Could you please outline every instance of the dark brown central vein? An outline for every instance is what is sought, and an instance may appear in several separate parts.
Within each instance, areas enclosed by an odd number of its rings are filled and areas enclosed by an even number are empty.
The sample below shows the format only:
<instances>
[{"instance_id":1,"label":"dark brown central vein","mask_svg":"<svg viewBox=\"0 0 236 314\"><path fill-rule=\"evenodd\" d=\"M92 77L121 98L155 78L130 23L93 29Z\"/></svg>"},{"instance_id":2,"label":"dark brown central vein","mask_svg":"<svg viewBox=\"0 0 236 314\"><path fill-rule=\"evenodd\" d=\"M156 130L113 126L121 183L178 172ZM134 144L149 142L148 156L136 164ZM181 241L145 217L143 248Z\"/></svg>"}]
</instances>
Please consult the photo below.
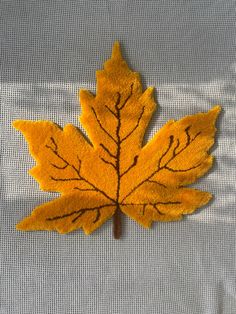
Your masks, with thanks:
<instances>
[{"instance_id":1,"label":"dark brown central vein","mask_svg":"<svg viewBox=\"0 0 236 314\"><path fill-rule=\"evenodd\" d=\"M121 214L119 202L120 192L120 180L121 176L120 171L120 162L121 142L120 134L121 124L121 113L119 107L118 108L120 101L120 94L118 94L118 98L115 105L116 115L117 120L116 137L117 144L116 159L116 165L117 181L116 200L116 208L113 220L113 229L114 237L115 239L119 239L121 235Z\"/></svg>"},{"instance_id":2,"label":"dark brown central vein","mask_svg":"<svg viewBox=\"0 0 236 314\"><path fill-rule=\"evenodd\" d=\"M112 166L115 170L117 177L116 195L114 199L111 197L104 191L84 177L81 173L81 161L78 157L79 166L77 167L69 162L59 154L57 143L53 137L50 138L52 146L46 144L46 148L50 149L55 156L63 163L62 165L50 164L55 168L62 171L68 167L72 168L77 176L69 178L57 178L50 176L53 181L80 181L88 184L88 188L73 187L75 190L97 192L101 194L106 198L112 202L112 203L89 208L82 208L80 209L61 216L47 218L48 221L57 220L76 215L71 222L74 223L84 214L89 211L94 211L96 214L93 224L99 221L101 214L100 209L115 206L115 212L113 218L113 231L115 239L119 239L121 235L121 211L120 206L143 206L143 216L145 212L146 206L150 205L161 215L165 214L159 210L158 205L169 205L180 204L179 201L151 203L130 203L124 202L130 195L146 182L158 184L166 188L164 184L152 179L158 172L164 169L173 172L186 172L194 169L200 166L201 164L195 165L187 169L173 169L170 165L171 161L188 148L188 146L202 133L200 132L191 137L189 133L191 126L189 126L185 129L186 139L185 145L179 150L180 143L179 138L175 139L174 135L170 135L169 142L167 147L160 157L157 163L156 169L148 176L131 189L131 190L121 201L120 194L121 178L129 172L132 168L136 166L138 159L137 154L134 158L133 163L128 166L126 170L121 171L121 144L132 135L139 126L141 120L144 113L145 107L143 107L134 128L125 136L121 138L121 113L127 102L130 98L132 94L132 84L131 87L131 91L129 95L125 100L121 102L121 95L118 91L118 96L114 107L115 111L114 111L107 106L105 106L116 120L115 136L111 135L102 125L98 117L94 108L92 108L97 122L101 128L116 145L116 153L112 153L105 145L101 144L100 145L104 150L114 161L108 161L100 156L100 158L103 162ZM173 155L163 164L163 159L168 155L171 150ZM175 140L177 141L174 147L173 147Z\"/></svg>"},{"instance_id":3,"label":"dark brown central vein","mask_svg":"<svg viewBox=\"0 0 236 314\"><path fill-rule=\"evenodd\" d=\"M81 175L81 161L78 157L79 165L77 168L75 165L71 164L58 153L58 147L56 141L51 137L52 146L46 145L46 147L52 151L63 163L62 165L51 164L53 167L59 170L64 170L68 167L72 168L77 176L70 178L56 177L51 176L50 178L55 181L81 181L87 183L89 187L87 188L74 187L75 190L84 191L99 192L113 203L90 208L83 208L61 216L51 217L46 220L57 220L76 215L72 221L74 223L84 214L89 211L96 211L96 216L93 223L97 223L101 215L100 210L105 207L111 206L115 206L115 212L113 218L113 231L115 239L119 239L121 235L121 211L120 206L124 205L120 199L120 194L121 178L129 172L137 164L138 156L136 155L131 165L121 172L121 144L134 133L139 126L144 113L145 107L143 107L139 115L136 123L133 129L122 138L121 135L121 113L123 109L132 95L133 89L133 83L130 87L130 93L123 101L120 92L117 93L117 99L114 106L114 110L105 105L110 114L112 114L116 121L115 135L111 135L103 126L96 111L93 107L91 108L98 124L102 130L116 145L116 152L112 153L108 147L101 143L100 145L104 150L113 160L111 161L107 160L101 156L99 156L103 162L112 166L115 170L117 178L116 195L114 198L110 197L107 193Z\"/></svg>"},{"instance_id":4,"label":"dark brown central vein","mask_svg":"<svg viewBox=\"0 0 236 314\"><path fill-rule=\"evenodd\" d=\"M103 131L116 145L116 152L112 153L104 144L100 143L100 145L104 150L114 161L107 160L101 156L99 156L102 161L107 164L111 165L115 170L117 178L116 195L114 200L114 206L116 206L115 212L113 218L113 234L116 239L120 238L121 234L121 221L120 198L120 191L121 177L127 173L131 169L136 165L138 156L135 156L132 164L122 173L121 172L120 159L121 161L121 146L122 142L126 140L138 127L141 119L144 112L144 107L141 113L135 126L124 138L121 138L121 111L125 106L132 95L133 89L133 83L130 87L130 93L123 101L121 95L118 91L117 94L117 98L115 102L114 109L111 109L109 106L105 105L105 107L113 117L116 121L115 135L110 134L107 129L104 128L97 114L95 109L93 107L91 108L94 114L96 120L98 124Z\"/></svg>"}]
</instances>

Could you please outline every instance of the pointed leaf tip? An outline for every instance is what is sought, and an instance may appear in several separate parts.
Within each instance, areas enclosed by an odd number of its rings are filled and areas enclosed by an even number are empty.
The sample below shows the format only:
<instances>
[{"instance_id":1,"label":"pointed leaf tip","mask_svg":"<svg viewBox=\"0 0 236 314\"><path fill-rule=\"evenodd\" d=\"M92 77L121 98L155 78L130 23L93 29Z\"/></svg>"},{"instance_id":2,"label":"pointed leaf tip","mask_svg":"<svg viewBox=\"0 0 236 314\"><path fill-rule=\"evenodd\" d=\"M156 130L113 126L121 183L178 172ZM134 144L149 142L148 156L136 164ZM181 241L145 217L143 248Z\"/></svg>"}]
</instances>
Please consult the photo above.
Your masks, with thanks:
<instances>
[{"instance_id":1,"label":"pointed leaf tip","mask_svg":"<svg viewBox=\"0 0 236 314\"><path fill-rule=\"evenodd\" d=\"M12 120L12 125L16 130L20 130L20 126L22 126L23 122L23 120L14 120L13 122Z\"/></svg>"},{"instance_id":2,"label":"pointed leaf tip","mask_svg":"<svg viewBox=\"0 0 236 314\"><path fill-rule=\"evenodd\" d=\"M217 105L215 106L212 108L211 108L209 112L211 112L214 116L216 120L217 117L220 113L222 108L220 107L222 106Z\"/></svg>"},{"instance_id":3,"label":"pointed leaf tip","mask_svg":"<svg viewBox=\"0 0 236 314\"><path fill-rule=\"evenodd\" d=\"M123 59L122 56L120 45L121 44L117 41L116 41L113 46L112 53L112 59Z\"/></svg>"},{"instance_id":4,"label":"pointed leaf tip","mask_svg":"<svg viewBox=\"0 0 236 314\"><path fill-rule=\"evenodd\" d=\"M216 105L211 109L219 113L222 109L220 105Z\"/></svg>"}]
</instances>

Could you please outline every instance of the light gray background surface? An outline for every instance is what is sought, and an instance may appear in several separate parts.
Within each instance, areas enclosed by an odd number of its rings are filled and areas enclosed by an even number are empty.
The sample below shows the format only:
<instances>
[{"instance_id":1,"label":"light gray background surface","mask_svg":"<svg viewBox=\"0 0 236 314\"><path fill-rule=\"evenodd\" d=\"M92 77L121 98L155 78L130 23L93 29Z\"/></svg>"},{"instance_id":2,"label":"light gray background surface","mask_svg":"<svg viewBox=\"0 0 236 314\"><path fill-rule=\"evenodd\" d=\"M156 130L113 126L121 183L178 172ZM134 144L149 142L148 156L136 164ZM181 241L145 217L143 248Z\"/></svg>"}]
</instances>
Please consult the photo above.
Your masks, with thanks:
<instances>
[{"instance_id":1,"label":"light gray background surface","mask_svg":"<svg viewBox=\"0 0 236 314\"><path fill-rule=\"evenodd\" d=\"M0 310L1 314L159 314L236 314L236 246L235 170L236 142L236 1L205 0L155 1L128 0L70 1L16 1L1 0L1 7L1 192L1 248L1 289ZM144 87L151 85L156 87L156 99L159 104L158 111L154 116L146 139L150 139L167 120L210 109L214 104L222 104L223 111L218 122L217 142L213 150L216 160L213 170L194 186L212 193L216 196L208 206L180 222L154 224L152 230L145 230L133 221L123 216L123 238L119 241L113 239L111 220L88 238L81 230L65 235L49 232L24 233L15 231L15 224L30 212L37 205L52 199L58 195L40 191L37 183L26 173L34 164L23 137L10 126L13 119L49 119L63 126L68 122L76 124L80 109L76 99L77 89L85 88L95 91L95 72L110 55L113 42L118 39L122 44L123 54L132 68L141 73Z\"/></svg>"}]
</instances>

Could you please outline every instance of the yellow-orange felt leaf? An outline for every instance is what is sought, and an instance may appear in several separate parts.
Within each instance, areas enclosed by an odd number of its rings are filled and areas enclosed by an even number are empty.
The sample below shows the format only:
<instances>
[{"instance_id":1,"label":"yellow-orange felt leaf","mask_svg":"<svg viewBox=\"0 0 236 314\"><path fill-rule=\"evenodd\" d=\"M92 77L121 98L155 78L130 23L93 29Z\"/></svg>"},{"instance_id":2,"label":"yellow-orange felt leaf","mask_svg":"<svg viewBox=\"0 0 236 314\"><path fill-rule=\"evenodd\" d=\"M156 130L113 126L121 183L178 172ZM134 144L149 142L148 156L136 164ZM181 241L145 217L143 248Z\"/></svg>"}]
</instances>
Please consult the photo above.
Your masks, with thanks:
<instances>
[{"instance_id":1,"label":"yellow-orange felt leaf","mask_svg":"<svg viewBox=\"0 0 236 314\"><path fill-rule=\"evenodd\" d=\"M115 208L115 204L100 195L101 193L89 191L76 191L78 192L69 193L57 199L39 206L35 208L30 216L24 219L17 225L17 229L26 231L39 230L55 230L61 233L67 233L82 227L86 234L90 234L114 214Z\"/></svg>"},{"instance_id":2,"label":"yellow-orange felt leaf","mask_svg":"<svg viewBox=\"0 0 236 314\"><path fill-rule=\"evenodd\" d=\"M103 70L97 71L97 90L95 95L86 90L79 90L79 100L83 110L80 120L84 127L91 142L88 142L80 130L74 126L69 124L62 128L50 121L38 121L18 120L13 123L14 127L23 133L29 145L29 150L36 163L29 173L39 182L41 189L48 191L55 191L62 194L58 199L36 207L30 216L22 220L16 227L20 230L56 230L61 233L66 233L82 227L87 235L96 229L113 215L114 219L114 234L117 239L121 232L120 222L122 212L138 222L145 227L149 227L153 221L168 221L181 219L183 215L192 213L198 208L208 203L211 198L211 193L183 187L194 182L208 171L212 165L213 157L208 153L213 144L216 130L215 122L221 108L217 105L207 112L184 117L178 121L170 121L160 129L151 141L142 148L142 143L145 131L156 106L153 96L153 86L143 91L139 74L130 69L122 56L119 43L115 42L111 58L105 62Z\"/></svg>"}]
</instances>

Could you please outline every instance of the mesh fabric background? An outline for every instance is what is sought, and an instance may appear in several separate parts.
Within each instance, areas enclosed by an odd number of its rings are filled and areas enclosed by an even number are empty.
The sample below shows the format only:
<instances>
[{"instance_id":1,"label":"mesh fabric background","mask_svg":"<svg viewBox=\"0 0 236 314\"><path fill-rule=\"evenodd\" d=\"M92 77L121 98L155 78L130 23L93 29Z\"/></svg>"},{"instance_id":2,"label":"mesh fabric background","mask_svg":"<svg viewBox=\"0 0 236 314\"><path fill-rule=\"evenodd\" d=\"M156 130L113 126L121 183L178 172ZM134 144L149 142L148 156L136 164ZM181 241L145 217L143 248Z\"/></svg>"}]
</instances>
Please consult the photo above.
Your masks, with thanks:
<instances>
[{"instance_id":1,"label":"mesh fabric background","mask_svg":"<svg viewBox=\"0 0 236 314\"><path fill-rule=\"evenodd\" d=\"M130 314L236 314L236 251L235 247L236 227L235 197L236 113L236 29L235 21L236 1L201 0L181 1L102 0L94 1L13 1L1 0L1 45L2 55L1 78L1 256L1 291L0 314L62 314L91 314L95 313ZM111 54L112 45L115 40L120 40L124 56L132 68L141 73L144 87L151 85L156 87L156 99L160 105L151 122L146 138L150 139L167 120L210 109L214 104L222 104L223 111L218 122L217 142L213 154L217 157L212 171L194 186L213 193L216 197L208 206L180 222L154 224L152 230L146 230L128 218L123 217L123 238L119 241L112 238L112 222L110 221L88 238L80 230L67 235L60 235L54 232L42 232L24 233L15 231L15 224L30 212L37 205L55 198L57 194L41 192L36 182L26 173L34 164L23 137L10 126L13 119L51 120L63 126L67 123L78 125L79 106L76 99L77 89L86 88L95 92L95 72Z\"/></svg>"}]
</instances>

